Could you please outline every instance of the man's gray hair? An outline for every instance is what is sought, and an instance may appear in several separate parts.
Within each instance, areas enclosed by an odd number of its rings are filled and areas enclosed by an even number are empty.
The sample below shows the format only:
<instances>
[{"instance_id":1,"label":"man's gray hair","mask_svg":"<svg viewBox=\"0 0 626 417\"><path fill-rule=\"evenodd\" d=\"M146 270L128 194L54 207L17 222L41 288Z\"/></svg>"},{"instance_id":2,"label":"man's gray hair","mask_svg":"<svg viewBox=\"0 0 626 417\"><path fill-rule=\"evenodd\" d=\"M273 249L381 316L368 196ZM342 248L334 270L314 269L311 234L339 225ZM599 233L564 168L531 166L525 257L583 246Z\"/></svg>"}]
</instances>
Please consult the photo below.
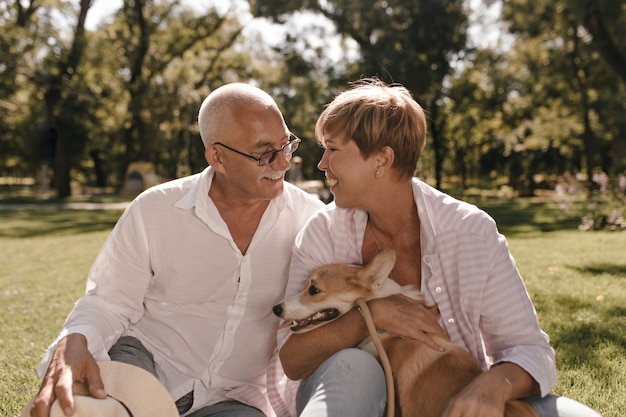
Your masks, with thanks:
<instances>
[{"instance_id":1,"label":"man's gray hair","mask_svg":"<svg viewBox=\"0 0 626 417\"><path fill-rule=\"evenodd\" d=\"M236 125L234 118L234 111L239 108L247 106L256 105L264 107L277 107L273 98L268 94L259 88L243 83L231 83L218 88L212 92L206 97L201 106L198 115L198 122L200 134L205 148L210 144L219 140L223 140L223 137L228 135Z\"/></svg>"}]
</instances>

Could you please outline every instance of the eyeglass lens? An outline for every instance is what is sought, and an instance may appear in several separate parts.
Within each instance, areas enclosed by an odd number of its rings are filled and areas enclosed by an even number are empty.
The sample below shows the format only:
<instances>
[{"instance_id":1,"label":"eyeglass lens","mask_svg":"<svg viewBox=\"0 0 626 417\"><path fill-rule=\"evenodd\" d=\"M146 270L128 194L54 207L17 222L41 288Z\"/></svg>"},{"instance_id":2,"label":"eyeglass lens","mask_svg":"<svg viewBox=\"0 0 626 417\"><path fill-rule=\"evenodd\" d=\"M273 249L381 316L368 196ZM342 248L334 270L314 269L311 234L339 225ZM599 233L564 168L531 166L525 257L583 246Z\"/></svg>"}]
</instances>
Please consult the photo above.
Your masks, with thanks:
<instances>
[{"instance_id":1,"label":"eyeglass lens","mask_svg":"<svg viewBox=\"0 0 626 417\"><path fill-rule=\"evenodd\" d=\"M300 141L296 136L291 136L288 142L284 145L278 150L273 150L261 155L259 159L259 165L267 165L273 162L276 158L280 151L286 158L290 158L292 154L298 147Z\"/></svg>"}]
</instances>

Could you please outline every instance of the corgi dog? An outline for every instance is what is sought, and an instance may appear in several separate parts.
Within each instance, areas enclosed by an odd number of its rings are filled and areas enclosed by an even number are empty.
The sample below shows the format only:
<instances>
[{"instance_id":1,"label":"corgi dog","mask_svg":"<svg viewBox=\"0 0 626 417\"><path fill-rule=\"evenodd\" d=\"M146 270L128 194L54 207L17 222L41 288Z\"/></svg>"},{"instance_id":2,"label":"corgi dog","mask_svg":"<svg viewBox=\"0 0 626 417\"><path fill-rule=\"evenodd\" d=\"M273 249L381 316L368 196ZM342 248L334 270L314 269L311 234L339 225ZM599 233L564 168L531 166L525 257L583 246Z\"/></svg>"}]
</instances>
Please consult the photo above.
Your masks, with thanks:
<instances>
[{"instance_id":1,"label":"corgi dog","mask_svg":"<svg viewBox=\"0 0 626 417\"><path fill-rule=\"evenodd\" d=\"M389 360L394 384L396 417L441 417L450 400L482 372L476 361L467 351L443 337L434 337L435 342L444 348L444 352L437 351L416 340L379 332L381 341ZM318 268L311 274L303 291L273 307L273 313L284 320L282 327L289 327L293 332L304 333L326 324L351 310L359 298L367 301L396 294L401 294L424 303L423 294L413 286L402 286L390 279L389 275L395 264L396 255L392 249L380 252L369 264L363 266L342 264L325 265ZM515 400L507 402L504 417L538 417L536 411L527 403ZM369 337L358 346L378 357L378 353Z\"/></svg>"}]
</instances>

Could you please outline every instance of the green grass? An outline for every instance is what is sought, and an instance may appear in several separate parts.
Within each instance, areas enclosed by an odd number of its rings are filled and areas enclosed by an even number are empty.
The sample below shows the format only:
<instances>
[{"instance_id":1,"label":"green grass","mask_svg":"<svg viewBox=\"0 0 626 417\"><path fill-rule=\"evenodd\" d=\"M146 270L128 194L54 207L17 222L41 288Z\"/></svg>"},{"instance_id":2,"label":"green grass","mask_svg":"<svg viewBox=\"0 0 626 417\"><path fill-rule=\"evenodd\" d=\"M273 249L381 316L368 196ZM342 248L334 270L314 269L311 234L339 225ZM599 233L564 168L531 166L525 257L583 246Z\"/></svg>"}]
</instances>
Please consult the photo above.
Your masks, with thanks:
<instances>
[{"instance_id":1,"label":"green grass","mask_svg":"<svg viewBox=\"0 0 626 417\"><path fill-rule=\"evenodd\" d=\"M56 336L65 318L76 299L84 293L86 275L96 255L121 212L117 211L83 211L39 209L35 210L0 210L0 303L0 337L2 348L0 352L0 416L16 416L27 401L37 390L39 383L35 369L46 347Z\"/></svg>"},{"instance_id":2,"label":"green grass","mask_svg":"<svg viewBox=\"0 0 626 417\"><path fill-rule=\"evenodd\" d=\"M577 230L581 218L574 216L565 216L556 203L548 198L507 199L503 200L474 196L473 200L495 218L501 231L505 234L538 314L542 328L549 334L556 353L559 378L553 392L573 398L592 407L605 417L622 417L626 415L626 344L626 233L614 232L584 232Z\"/></svg>"},{"instance_id":3,"label":"green grass","mask_svg":"<svg viewBox=\"0 0 626 417\"><path fill-rule=\"evenodd\" d=\"M553 392L574 398L593 407L605 417L623 417L626 413L626 319L626 233L583 232L577 231L578 219L562 216L555 204L545 199L513 199L503 200L477 195L467 197L492 214L509 240L509 244L539 314L542 327L549 333L557 355L559 380ZM27 401L37 390L39 383L34 371L46 347L56 336L65 317L75 301L84 291L85 277L93 260L121 211L85 211L41 209L30 210L0 210L0 303L2 310L0 317L0 412L0 416L16 416Z\"/></svg>"},{"instance_id":4,"label":"green grass","mask_svg":"<svg viewBox=\"0 0 626 417\"><path fill-rule=\"evenodd\" d=\"M556 351L560 377L554 391L577 399L593 407L606 417L626 416L626 395L623 388L626 383L626 260L624 256L626 248L626 233L564 231L560 231L526 239L510 238L510 246L539 315L542 327L551 337L552 344Z\"/></svg>"}]
</instances>

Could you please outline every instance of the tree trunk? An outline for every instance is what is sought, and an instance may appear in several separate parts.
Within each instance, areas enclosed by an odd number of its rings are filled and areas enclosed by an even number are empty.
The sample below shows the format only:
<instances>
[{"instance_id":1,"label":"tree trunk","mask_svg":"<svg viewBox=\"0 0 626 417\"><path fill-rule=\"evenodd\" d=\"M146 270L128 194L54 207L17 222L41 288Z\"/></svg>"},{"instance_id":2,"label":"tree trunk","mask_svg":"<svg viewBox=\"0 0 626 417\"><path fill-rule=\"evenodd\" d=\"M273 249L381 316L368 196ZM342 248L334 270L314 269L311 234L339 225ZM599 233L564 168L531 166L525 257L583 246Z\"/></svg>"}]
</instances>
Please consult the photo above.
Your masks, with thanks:
<instances>
[{"instance_id":1,"label":"tree trunk","mask_svg":"<svg viewBox=\"0 0 626 417\"><path fill-rule=\"evenodd\" d=\"M596 2L589 2L590 7L583 19L583 24L588 31L593 35L593 43L606 62L613 70L618 77L626 84L626 58L620 52L619 48L613 40L606 27L603 19L598 9Z\"/></svg>"},{"instance_id":2,"label":"tree trunk","mask_svg":"<svg viewBox=\"0 0 626 417\"><path fill-rule=\"evenodd\" d=\"M579 61L578 50L578 37L574 29L573 42L573 47L570 54L574 77L581 96L581 106L583 125L582 139L584 144L584 150L586 166L587 183L590 191L594 188L593 179L595 144L594 138L595 136L592 129L589 115L590 111L588 92L587 76L586 67L577 65Z\"/></svg>"},{"instance_id":3,"label":"tree trunk","mask_svg":"<svg viewBox=\"0 0 626 417\"><path fill-rule=\"evenodd\" d=\"M138 37L134 42L137 46L131 53L129 59L131 63L131 75L128 87L130 98L127 108L131 123L125 130L124 135L124 140L126 148L122 169L124 174L127 167L131 162L138 160L149 160L148 157L150 147L144 131L144 122L141 115L142 105L142 99L145 93L144 80L142 74L150 43L150 30L146 15L145 5L143 0L135 0L134 2L124 4L132 13L133 19L129 20L129 28L131 33L136 33L138 28ZM137 28L133 28L135 24ZM134 145L138 143L138 147Z\"/></svg>"},{"instance_id":4,"label":"tree trunk","mask_svg":"<svg viewBox=\"0 0 626 417\"><path fill-rule=\"evenodd\" d=\"M94 164L94 171L96 179L96 186L101 188L106 186L107 184L105 171L103 165L103 161L101 156L101 152L98 150L93 150L89 152L91 157Z\"/></svg>"},{"instance_id":5,"label":"tree trunk","mask_svg":"<svg viewBox=\"0 0 626 417\"><path fill-rule=\"evenodd\" d=\"M61 128L59 135L59 139L57 143L57 151L55 155L54 164L55 173L54 178L54 184L58 197L63 198L71 196L71 170L70 157L68 149L67 138L62 129Z\"/></svg>"},{"instance_id":6,"label":"tree trunk","mask_svg":"<svg viewBox=\"0 0 626 417\"><path fill-rule=\"evenodd\" d=\"M76 72L86 43L84 26L87 13L92 4L92 0L80 0L81 7L74 33L74 37L71 49L67 59L58 63L59 70L58 75L49 77L48 87L44 93L47 119L46 122L49 127L57 130L57 145L54 163L54 169L55 187L58 197L63 198L71 196L71 153L69 144L67 143L68 139L62 126L60 126L58 114L62 109L59 109L63 90L66 84L73 76Z\"/></svg>"}]
</instances>

